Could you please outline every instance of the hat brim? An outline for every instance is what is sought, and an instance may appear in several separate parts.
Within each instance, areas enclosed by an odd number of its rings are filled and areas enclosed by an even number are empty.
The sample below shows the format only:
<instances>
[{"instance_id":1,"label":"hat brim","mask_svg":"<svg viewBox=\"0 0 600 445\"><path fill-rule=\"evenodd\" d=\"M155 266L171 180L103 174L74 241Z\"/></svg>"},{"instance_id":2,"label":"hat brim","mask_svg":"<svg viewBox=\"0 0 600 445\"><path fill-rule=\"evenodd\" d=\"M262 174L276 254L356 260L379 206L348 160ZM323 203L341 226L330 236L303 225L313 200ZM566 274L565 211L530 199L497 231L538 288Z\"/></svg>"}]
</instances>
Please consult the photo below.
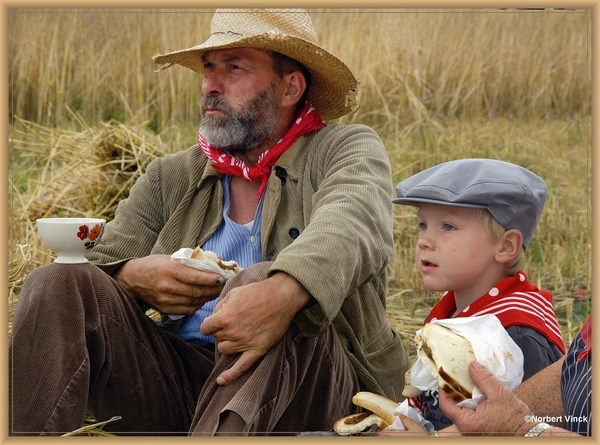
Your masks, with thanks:
<instances>
[{"instance_id":1,"label":"hat brim","mask_svg":"<svg viewBox=\"0 0 600 445\"><path fill-rule=\"evenodd\" d=\"M222 34L217 38L211 35L206 42L186 49L165 53L158 53L152 57L153 62L163 65L162 70L174 64L180 65L199 73L203 73L203 65L202 58L208 51L239 47L256 48L278 52L303 64L311 74L312 82L309 91L309 99L324 120L334 119L349 113L356 104L356 93L359 83L347 65L335 56L316 44L297 37L268 33L265 33L241 38L234 38L224 41Z\"/></svg>"},{"instance_id":2,"label":"hat brim","mask_svg":"<svg viewBox=\"0 0 600 445\"><path fill-rule=\"evenodd\" d=\"M489 207L480 204L458 203L431 199L411 198L397 198L392 200L392 203L396 204L413 206L418 207L422 203L427 203L448 206L454 207L479 208L485 209Z\"/></svg>"}]
</instances>

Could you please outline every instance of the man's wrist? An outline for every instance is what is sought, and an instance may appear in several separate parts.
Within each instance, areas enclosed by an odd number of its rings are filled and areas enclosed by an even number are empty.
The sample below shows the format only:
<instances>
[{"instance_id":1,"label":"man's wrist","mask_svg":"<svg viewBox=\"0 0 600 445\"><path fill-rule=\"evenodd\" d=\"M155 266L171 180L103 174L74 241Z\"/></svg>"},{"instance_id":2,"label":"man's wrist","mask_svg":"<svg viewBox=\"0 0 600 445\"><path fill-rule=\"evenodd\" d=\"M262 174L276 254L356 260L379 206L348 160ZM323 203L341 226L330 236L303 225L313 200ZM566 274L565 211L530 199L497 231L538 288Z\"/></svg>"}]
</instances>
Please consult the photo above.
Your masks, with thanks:
<instances>
[{"instance_id":1,"label":"man's wrist","mask_svg":"<svg viewBox=\"0 0 600 445\"><path fill-rule=\"evenodd\" d=\"M518 427L511 430L513 431L512 435L520 437L525 436L525 435L528 431L539 423L528 419L523 421L523 423ZM510 434L511 429L508 429L506 431L507 434Z\"/></svg>"},{"instance_id":2,"label":"man's wrist","mask_svg":"<svg viewBox=\"0 0 600 445\"><path fill-rule=\"evenodd\" d=\"M296 306L295 308L296 312L300 311L314 302L314 299L304 286L295 278L287 273L286 272L278 271L272 276L277 278L280 281L281 285L288 286L293 296L293 301Z\"/></svg>"}]
</instances>

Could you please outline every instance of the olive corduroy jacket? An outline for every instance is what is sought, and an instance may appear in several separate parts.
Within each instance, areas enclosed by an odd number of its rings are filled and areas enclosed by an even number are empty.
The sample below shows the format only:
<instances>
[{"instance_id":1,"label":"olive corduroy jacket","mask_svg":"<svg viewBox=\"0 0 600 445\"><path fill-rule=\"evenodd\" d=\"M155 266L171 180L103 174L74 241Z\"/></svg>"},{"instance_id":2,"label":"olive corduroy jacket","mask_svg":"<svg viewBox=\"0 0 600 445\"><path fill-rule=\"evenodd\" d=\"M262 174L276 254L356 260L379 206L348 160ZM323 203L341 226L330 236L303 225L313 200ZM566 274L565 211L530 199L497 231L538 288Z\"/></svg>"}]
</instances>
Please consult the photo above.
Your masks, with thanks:
<instances>
[{"instance_id":1,"label":"olive corduroy jacket","mask_svg":"<svg viewBox=\"0 0 600 445\"><path fill-rule=\"evenodd\" d=\"M347 125L336 123L300 138L276 161L265 190L261 231L263 261L273 261L270 272L285 271L304 285L317 302L297 314L296 321L305 335L317 335L332 323L356 371L362 388L399 401L404 384L404 373L408 367L407 356L398 335L390 326L386 314L387 269L393 250L392 222L393 218L391 168L383 143L373 130L363 125ZM110 274L127 260L154 254L171 254L181 248L201 245L215 232L222 220L223 204L221 177L196 145L187 150L153 160L131 189L129 197L119 203L114 219L108 223L100 243L88 254L87 258Z\"/></svg>"}]
</instances>

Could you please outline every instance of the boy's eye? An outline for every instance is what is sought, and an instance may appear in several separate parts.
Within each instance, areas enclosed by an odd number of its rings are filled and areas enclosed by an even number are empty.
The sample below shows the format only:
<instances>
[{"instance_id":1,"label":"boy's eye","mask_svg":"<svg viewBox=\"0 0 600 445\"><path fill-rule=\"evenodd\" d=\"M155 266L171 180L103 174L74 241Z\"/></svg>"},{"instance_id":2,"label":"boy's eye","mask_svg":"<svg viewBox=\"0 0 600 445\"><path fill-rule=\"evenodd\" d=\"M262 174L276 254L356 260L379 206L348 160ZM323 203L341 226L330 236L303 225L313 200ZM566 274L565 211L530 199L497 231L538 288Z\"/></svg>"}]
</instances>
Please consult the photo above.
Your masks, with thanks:
<instances>
[{"instance_id":1,"label":"boy's eye","mask_svg":"<svg viewBox=\"0 0 600 445\"><path fill-rule=\"evenodd\" d=\"M453 230L454 228L455 227L450 224L444 224L443 226L444 230L449 231Z\"/></svg>"},{"instance_id":2,"label":"boy's eye","mask_svg":"<svg viewBox=\"0 0 600 445\"><path fill-rule=\"evenodd\" d=\"M425 223L418 223L418 226L419 230L423 231L427 229L427 224Z\"/></svg>"}]
</instances>

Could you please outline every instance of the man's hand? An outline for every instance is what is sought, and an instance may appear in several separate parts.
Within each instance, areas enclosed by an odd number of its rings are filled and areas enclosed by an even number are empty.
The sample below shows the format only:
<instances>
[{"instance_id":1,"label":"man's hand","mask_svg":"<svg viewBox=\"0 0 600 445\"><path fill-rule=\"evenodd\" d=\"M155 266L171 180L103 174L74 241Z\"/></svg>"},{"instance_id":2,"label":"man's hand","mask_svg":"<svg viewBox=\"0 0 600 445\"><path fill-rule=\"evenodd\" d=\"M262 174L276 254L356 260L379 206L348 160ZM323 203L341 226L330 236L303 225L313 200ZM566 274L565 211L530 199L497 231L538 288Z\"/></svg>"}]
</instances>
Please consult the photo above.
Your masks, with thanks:
<instances>
[{"instance_id":1,"label":"man's hand","mask_svg":"<svg viewBox=\"0 0 600 445\"><path fill-rule=\"evenodd\" d=\"M246 371L284 336L297 312L308 304L312 298L305 288L296 280L286 273L280 272L264 280L233 288L219 301L212 315L206 318L200 327L203 335L213 335L218 341L218 349L222 354L229 355L242 352L242 354L232 367L222 373L216 380L218 384L225 385L234 381Z\"/></svg>"},{"instance_id":2,"label":"man's hand","mask_svg":"<svg viewBox=\"0 0 600 445\"><path fill-rule=\"evenodd\" d=\"M469 372L474 382L488 398L480 403L475 410L459 407L443 390L439 390L439 400L441 409L463 435L477 434L482 435L524 435L535 422L531 422L533 412L521 401L488 370L479 363L475 361L469 365Z\"/></svg>"},{"instance_id":3,"label":"man's hand","mask_svg":"<svg viewBox=\"0 0 600 445\"><path fill-rule=\"evenodd\" d=\"M118 281L135 296L162 313L191 315L206 302L217 298L223 287L222 278L217 274L201 271L171 260L169 255L151 255L146 257L130 260L117 270L113 276Z\"/></svg>"}]
</instances>

